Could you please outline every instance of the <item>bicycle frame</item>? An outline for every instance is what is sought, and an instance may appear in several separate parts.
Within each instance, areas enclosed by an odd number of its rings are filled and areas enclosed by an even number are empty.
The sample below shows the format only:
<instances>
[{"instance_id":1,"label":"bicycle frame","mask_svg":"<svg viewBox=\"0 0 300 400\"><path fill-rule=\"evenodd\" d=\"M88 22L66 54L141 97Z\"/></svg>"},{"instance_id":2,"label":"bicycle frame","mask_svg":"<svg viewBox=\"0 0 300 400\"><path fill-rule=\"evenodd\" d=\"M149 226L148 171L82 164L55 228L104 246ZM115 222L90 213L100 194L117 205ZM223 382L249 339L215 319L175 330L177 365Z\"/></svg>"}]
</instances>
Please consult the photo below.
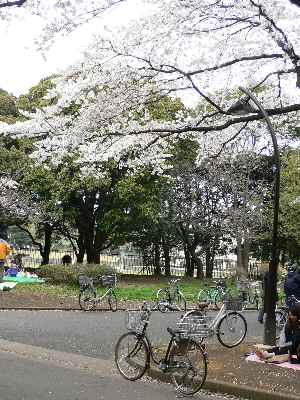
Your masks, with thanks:
<instances>
[{"instance_id":1,"label":"bicycle frame","mask_svg":"<svg viewBox=\"0 0 300 400\"><path fill-rule=\"evenodd\" d=\"M94 300L94 303L97 304L101 302L102 302L102 300L106 297L107 297L112 293L114 293L114 289L112 288L108 288L108 289L102 296L98 297L97 296Z\"/></svg>"},{"instance_id":2,"label":"bicycle frame","mask_svg":"<svg viewBox=\"0 0 300 400\"><path fill-rule=\"evenodd\" d=\"M168 347L163 358L159 360L156 356L153 350L152 344L146 332L149 324L149 320L146 320L143 329L141 333L135 332L134 332L139 339L143 340L147 341L146 342L150 357L149 358L148 363L150 363L150 358L157 365L159 365L162 361L166 363L168 362L170 352L172 344L174 340L174 336L171 336L170 340L169 341Z\"/></svg>"},{"instance_id":3,"label":"bicycle frame","mask_svg":"<svg viewBox=\"0 0 300 400\"><path fill-rule=\"evenodd\" d=\"M209 324L209 329L214 335L217 326L222 317L227 313L225 304L223 304L218 312L216 316L211 322L211 324Z\"/></svg>"}]
</instances>

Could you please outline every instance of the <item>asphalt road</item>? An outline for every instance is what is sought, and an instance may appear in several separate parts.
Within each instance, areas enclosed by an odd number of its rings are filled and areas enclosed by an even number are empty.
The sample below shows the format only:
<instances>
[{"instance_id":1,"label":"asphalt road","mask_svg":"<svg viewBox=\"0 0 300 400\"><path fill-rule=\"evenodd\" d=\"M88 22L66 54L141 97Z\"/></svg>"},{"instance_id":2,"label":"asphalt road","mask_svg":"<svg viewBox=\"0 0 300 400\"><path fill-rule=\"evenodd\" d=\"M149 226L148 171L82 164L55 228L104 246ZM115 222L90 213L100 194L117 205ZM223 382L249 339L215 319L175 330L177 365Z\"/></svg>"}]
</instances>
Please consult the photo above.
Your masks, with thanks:
<instances>
[{"instance_id":1,"label":"asphalt road","mask_svg":"<svg viewBox=\"0 0 300 400\"><path fill-rule=\"evenodd\" d=\"M97 373L83 371L72 366L62 367L48 362L44 360L34 360L14 353L0 352L0 366L1 370L0 379L0 396L1 400L111 400L176 400L176 395L172 385L160 383L146 379L135 382L129 382L123 379L118 375L113 373L110 375L105 371L97 371ZM200 400L224 400L224 396L211 395L204 393L200 393L195 397Z\"/></svg>"},{"instance_id":2,"label":"asphalt road","mask_svg":"<svg viewBox=\"0 0 300 400\"><path fill-rule=\"evenodd\" d=\"M41 311L0 311L0 338L17 342L78 354L105 359L111 359L114 349L115 344L122 333L126 332L125 323L125 312L89 312ZM158 344L167 343L169 338L166 327L174 325L178 315L175 313L168 313L162 314L158 312L154 312L151 317L151 321L148 333L153 342ZM246 340L253 341L260 341L263 330L261 325L257 323L256 319L257 313L249 311L245 313L248 324L248 332Z\"/></svg>"},{"instance_id":3,"label":"asphalt road","mask_svg":"<svg viewBox=\"0 0 300 400\"><path fill-rule=\"evenodd\" d=\"M167 400L177 398L172 385L151 381L147 378L134 383L122 379L116 371L112 360L114 347L119 336L125 331L124 312L93 312L89 313L81 312L47 311L0 311L0 400L42 400L46 399L77 400L91 399L120 400L130 399L135 400ZM154 342L166 343L169 337L166 331L166 326L174 324L177 317L175 313L161 314L157 312L151 316L151 325L149 333ZM253 340L262 332L262 327L256 323L256 313L247 311L246 316L250 327L248 339ZM195 397L200 400L224 400L230 397L201 392Z\"/></svg>"}]
</instances>

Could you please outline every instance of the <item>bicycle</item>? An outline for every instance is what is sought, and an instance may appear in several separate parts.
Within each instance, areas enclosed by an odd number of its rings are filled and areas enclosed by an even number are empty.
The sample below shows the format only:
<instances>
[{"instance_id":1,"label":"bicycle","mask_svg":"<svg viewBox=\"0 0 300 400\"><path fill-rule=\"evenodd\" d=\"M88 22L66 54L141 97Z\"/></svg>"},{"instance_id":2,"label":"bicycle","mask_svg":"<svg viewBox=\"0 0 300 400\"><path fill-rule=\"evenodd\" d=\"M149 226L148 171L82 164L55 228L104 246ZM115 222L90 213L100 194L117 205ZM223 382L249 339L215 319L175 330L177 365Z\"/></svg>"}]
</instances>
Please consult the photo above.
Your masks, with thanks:
<instances>
[{"instance_id":1,"label":"bicycle","mask_svg":"<svg viewBox=\"0 0 300 400\"><path fill-rule=\"evenodd\" d=\"M197 298L198 302L208 303L208 305L214 305L217 310L221 309L222 304L227 292L227 285L225 281L220 280L216 282L216 286L205 287L198 292Z\"/></svg>"},{"instance_id":2,"label":"bicycle","mask_svg":"<svg viewBox=\"0 0 300 400\"><path fill-rule=\"evenodd\" d=\"M275 312L276 328L276 336L278 336L286 324L288 316L289 308L290 307L284 306L279 307L281 308L276 308ZM300 299L297 298L293 295L292 295L288 297L288 304L293 305L299 302L300 302Z\"/></svg>"},{"instance_id":3,"label":"bicycle","mask_svg":"<svg viewBox=\"0 0 300 400\"><path fill-rule=\"evenodd\" d=\"M238 290L241 294L244 304L244 308L246 308L249 304L254 306L256 310L258 310L260 306L261 302L261 298L260 287L261 286L260 282L259 282L237 281L237 288Z\"/></svg>"},{"instance_id":4,"label":"bicycle","mask_svg":"<svg viewBox=\"0 0 300 400\"><path fill-rule=\"evenodd\" d=\"M192 395L199 391L205 382L207 374L207 355L205 345L202 345L193 340L188 331L179 326L175 329L168 327L167 330L171 336L166 350L162 359L158 359L153 350L153 347L147 334L147 330L151 313L150 309L144 305L141 310L127 310L127 328L129 331L121 336L118 341L115 348L115 362L118 370L123 377L128 380L133 381L141 378L150 366L151 359L157 365L160 370L171 375L173 383L176 389L185 395Z\"/></svg>"},{"instance_id":5,"label":"bicycle","mask_svg":"<svg viewBox=\"0 0 300 400\"><path fill-rule=\"evenodd\" d=\"M117 279L116 275L106 275L100 276L94 279L81 275L79 278L80 291L79 298L79 304L81 309L85 311L90 311L95 309L96 305L103 301L106 297L111 311L117 311L117 297L115 293L114 289L116 285ZM96 291L94 287L94 283L98 283L100 282L102 286L108 288L102 296L98 297Z\"/></svg>"},{"instance_id":6,"label":"bicycle","mask_svg":"<svg viewBox=\"0 0 300 400\"><path fill-rule=\"evenodd\" d=\"M157 302L157 307L160 312L166 312L167 310L174 311L186 311L186 300L180 289L178 282L181 280L179 279L168 281L169 287L162 288L158 290L156 294Z\"/></svg>"},{"instance_id":7,"label":"bicycle","mask_svg":"<svg viewBox=\"0 0 300 400\"><path fill-rule=\"evenodd\" d=\"M223 303L215 318L208 316L205 310L208 308L208 302L199 306L203 309L189 311L181 317L183 322L187 318L193 318L195 322L203 326L205 334L202 334L200 342L201 344L206 337L212 337L216 335L218 340L224 347L231 348L235 347L242 343L246 336L247 330L247 323L245 317L238 311L242 311L243 307L243 302L241 299L225 298Z\"/></svg>"}]
</instances>

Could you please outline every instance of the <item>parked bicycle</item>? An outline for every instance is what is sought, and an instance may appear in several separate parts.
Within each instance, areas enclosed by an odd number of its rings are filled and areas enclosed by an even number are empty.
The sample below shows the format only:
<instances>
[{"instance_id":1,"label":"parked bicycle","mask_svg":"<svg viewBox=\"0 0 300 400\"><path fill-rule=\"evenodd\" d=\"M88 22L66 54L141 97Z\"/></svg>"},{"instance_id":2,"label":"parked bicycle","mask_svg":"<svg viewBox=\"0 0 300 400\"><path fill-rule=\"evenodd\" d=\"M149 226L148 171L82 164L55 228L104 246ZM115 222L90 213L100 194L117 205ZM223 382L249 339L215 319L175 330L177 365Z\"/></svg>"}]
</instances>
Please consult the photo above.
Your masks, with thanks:
<instances>
[{"instance_id":1,"label":"parked bicycle","mask_svg":"<svg viewBox=\"0 0 300 400\"><path fill-rule=\"evenodd\" d=\"M207 303L208 305L212 305L218 310L221 308L225 297L227 293L227 285L225 281L221 280L216 282L217 283L213 286L207 286L202 289L198 292L197 298L198 302L203 303Z\"/></svg>"},{"instance_id":2,"label":"parked bicycle","mask_svg":"<svg viewBox=\"0 0 300 400\"><path fill-rule=\"evenodd\" d=\"M261 283L257 281L256 282L246 281L237 281L237 285L236 285L238 290L241 294L244 304L244 308L248 308L249 304L252 309L253 307L257 310L258 310L261 304L262 299L261 290Z\"/></svg>"},{"instance_id":3,"label":"parked bicycle","mask_svg":"<svg viewBox=\"0 0 300 400\"><path fill-rule=\"evenodd\" d=\"M183 294L180 289L179 284L180 279L176 279L168 282L169 287L162 288L158 290L156 294L157 302L157 306L158 310L162 312L166 312L167 310L172 311L186 311L186 300Z\"/></svg>"},{"instance_id":4,"label":"parked bicycle","mask_svg":"<svg viewBox=\"0 0 300 400\"><path fill-rule=\"evenodd\" d=\"M275 311L276 329L276 336L278 336L285 325L287 321L289 309L290 308L286 306L282 306L278 308L277 307ZM297 298L293 295L288 297L288 304L293 305L299 302L300 302L300 299Z\"/></svg>"},{"instance_id":5,"label":"parked bicycle","mask_svg":"<svg viewBox=\"0 0 300 400\"><path fill-rule=\"evenodd\" d=\"M204 339L216 335L218 340L224 347L231 348L235 347L242 343L246 336L247 330L247 323L245 317L238 311L242 311L243 303L241 299L225 298L225 299L220 309L215 317L213 318L207 315L206 310L208 306L208 303L202 305L202 309L189 311L182 316L182 321L190 318L194 319L194 324L199 325L199 330L202 332L198 339L200 343L203 343Z\"/></svg>"},{"instance_id":6,"label":"parked bicycle","mask_svg":"<svg viewBox=\"0 0 300 400\"><path fill-rule=\"evenodd\" d=\"M151 311L145 304L141 310L132 310L127 311L127 328L129 331L121 336L118 341L115 348L115 359L116 365L121 375L126 379L134 381L142 377L150 366L150 358L157 365L160 370L171 375L173 383L176 389L185 395L191 395L199 391L205 382L207 373L207 355L205 350L205 346L194 341L187 331L180 326L174 329L166 328L171 336L163 358L159 359L155 353L147 333Z\"/></svg>"},{"instance_id":7,"label":"parked bicycle","mask_svg":"<svg viewBox=\"0 0 300 400\"><path fill-rule=\"evenodd\" d=\"M79 298L79 302L80 308L86 311L90 311L95 309L96 305L102 302L106 298L108 302L111 311L117 311L117 297L114 289L116 285L117 281L116 275L103 275L93 279L89 277L81 275L79 278L80 291ZM99 283L104 287L108 288L103 295L97 297L96 289L93 285Z\"/></svg>"}]
</instances>

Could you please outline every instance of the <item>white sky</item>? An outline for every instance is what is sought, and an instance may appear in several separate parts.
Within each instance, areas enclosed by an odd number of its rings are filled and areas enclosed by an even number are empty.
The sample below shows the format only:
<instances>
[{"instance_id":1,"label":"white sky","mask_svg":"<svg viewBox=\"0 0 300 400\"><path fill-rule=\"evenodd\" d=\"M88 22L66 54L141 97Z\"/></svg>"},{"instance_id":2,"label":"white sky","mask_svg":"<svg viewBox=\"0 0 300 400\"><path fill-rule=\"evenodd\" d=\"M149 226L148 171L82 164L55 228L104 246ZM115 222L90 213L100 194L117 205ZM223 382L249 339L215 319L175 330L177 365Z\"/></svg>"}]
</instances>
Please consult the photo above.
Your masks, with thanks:
<instances>
[{"instance_id":1,"label":"white sky","mask_svg":"<svg viewBox=\"0 0 300 400\"><path fill-rule=\"evenodd\" d=\"M60 37L50 51L46 53L46 61L42 54L37 50L34 41L39 35L42 29L43 23L38 17L29 16L23 17L19 20L8 23L0 21L0 52L1 56L0 73L0 88L16 95L25 94L29 88L38 83L40 79L55 73L80 59L82 53L92 40L94 34L100 33L104 23L108 25L117 25L120 21L124 22L128 21L141 13L141 9L134 0L130 6L127 2L125 8L120 7L113 11L107 13L107 17L103 23L95 20L87 26L80 28L67 37ZM113 12L113 18L110 16Z\"/></svg>"}]
</instances>

